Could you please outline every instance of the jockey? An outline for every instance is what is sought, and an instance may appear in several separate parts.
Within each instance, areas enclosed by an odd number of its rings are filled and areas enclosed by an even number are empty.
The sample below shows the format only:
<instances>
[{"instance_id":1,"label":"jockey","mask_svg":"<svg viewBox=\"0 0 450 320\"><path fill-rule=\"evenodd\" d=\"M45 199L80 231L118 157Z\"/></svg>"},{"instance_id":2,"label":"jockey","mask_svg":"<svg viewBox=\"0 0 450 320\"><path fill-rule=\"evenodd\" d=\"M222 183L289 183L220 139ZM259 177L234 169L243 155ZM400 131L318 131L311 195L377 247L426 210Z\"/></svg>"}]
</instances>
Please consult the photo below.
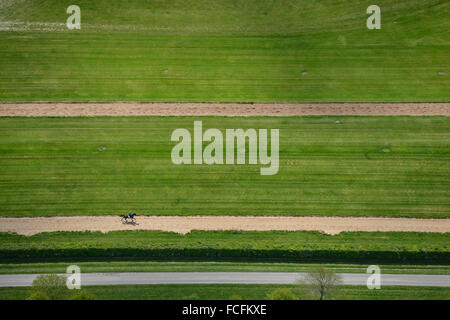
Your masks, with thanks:
<instances>
[{"instance_id":1,"label":"jockey","mask_svg":"<svg viewBox=\"0 0 450 320\"><path fill-rule=\"evenodd\" d=\"M132 217L132 212L130 211L128 215L131 219Z\"/></svg>"}]
</instances>

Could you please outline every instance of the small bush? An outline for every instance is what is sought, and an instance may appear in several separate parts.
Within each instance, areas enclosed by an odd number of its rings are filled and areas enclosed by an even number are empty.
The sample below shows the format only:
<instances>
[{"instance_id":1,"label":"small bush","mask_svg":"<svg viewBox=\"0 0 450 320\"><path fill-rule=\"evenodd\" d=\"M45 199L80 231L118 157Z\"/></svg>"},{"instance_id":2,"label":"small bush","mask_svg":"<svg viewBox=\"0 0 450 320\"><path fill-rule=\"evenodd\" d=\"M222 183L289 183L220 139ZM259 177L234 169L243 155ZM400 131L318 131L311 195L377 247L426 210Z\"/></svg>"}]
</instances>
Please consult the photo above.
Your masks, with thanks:
<instances>
[{"instance_id":1,"label":"small bush","mask_svg":"<svg viewBox=\"0 0 450 320\"><path fill-rule=\"evenodd\" d=\"M70 299L71 300L97 300L97 298L95 296L88 292L84 290L76 290L76 293L71 296Z\"/></svg>"},{"instance_id":2,"label":"small bush","mask_svg":"<svg viewBox=\"0 0 450 320\"><path fill-rule=\"evenodd\" d=\"M66 278L55 274L49 275L41 275L36 278L33 282L31 289L32 295L36 293L43 293L48 296L49 300L62 300L67 299L70 295L70 291L66 285Z\"/></svg>"},{"instance_id":3,"label":"small bush","mask_svg":"<svg viewBox=\"0 0 450 320\"><path fill-rule=\"evenodd\" d=\"M288 288L277 288L270 292L266 295L266 300L298 300L299 298Z\"/></svg>"},{"instance_id":4,"label":"small bush","mask_svg":"<svg viewBox=\"0 0 450 320\"><path fill-rule=\"evenodd\" d=\"M50 298L46 293L38 291L34 292L26 299L29 300L50 300Z\"/></svg>"}]
</instances>

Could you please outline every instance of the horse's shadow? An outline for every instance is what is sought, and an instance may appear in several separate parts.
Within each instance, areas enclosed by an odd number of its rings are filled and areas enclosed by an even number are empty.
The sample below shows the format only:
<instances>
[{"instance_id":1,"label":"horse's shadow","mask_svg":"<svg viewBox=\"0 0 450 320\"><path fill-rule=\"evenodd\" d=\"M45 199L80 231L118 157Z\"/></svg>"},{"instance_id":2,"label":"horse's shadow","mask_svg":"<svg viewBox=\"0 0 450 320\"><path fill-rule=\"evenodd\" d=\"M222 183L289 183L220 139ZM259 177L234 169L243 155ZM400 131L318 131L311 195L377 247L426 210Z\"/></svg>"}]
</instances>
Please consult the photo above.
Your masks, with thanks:
<instances>
[{"instance_id":1,"label":"horse's shadow","mask_svg":"<svg viewBox=\"0 0 450 320\"><path fill-rule=\"evenodd\" d=\"M122 221L122 224L132 225L134 226L139 225L137 222L132 220L133 221L129 221L125 220L126 221Z\"/></svg>"}]
</instances>

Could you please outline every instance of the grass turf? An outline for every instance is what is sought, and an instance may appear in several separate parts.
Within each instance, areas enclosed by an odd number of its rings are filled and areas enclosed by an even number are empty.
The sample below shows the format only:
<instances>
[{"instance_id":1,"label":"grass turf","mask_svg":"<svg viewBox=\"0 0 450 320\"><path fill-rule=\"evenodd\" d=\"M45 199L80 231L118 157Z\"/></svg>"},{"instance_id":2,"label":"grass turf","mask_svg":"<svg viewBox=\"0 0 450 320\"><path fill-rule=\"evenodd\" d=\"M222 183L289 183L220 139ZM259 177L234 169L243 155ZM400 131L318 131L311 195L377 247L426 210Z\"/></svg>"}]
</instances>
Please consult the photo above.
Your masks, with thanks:
<instances>
[{"instance_id":1,"label":"grass turf","mask_svg":"<svg viewBox=\"0 0 450 320\"><path fill-rule=\"evenodd\" d=\"M246 300L255 300L264 299L269 292L277 288L289 288L300 297L306 298L302 292L296 285L255 285L233 284L177 285L122 285L100 286L85 286L81 288L87 291L99 299L122 300L120 299L139 300L222 300L235 299L239 297ZM363 286L349 286L341 286L336 295L336 299L341 299L356 300L360 299L369 300L446 300L450 299L450 288L442 287L416 287L394 286L382 286L380 290L370 290ZM30 294L30 289L27 287L2 287L0 290L0 300L22 300L27 298Z\"/></svg>"},{"instance_id":2,"label":"grass turf","mask_svg":"<svg viewBox=\"0 0 450 320\"><path fill-rule=\"evenodd\" d=\"M366 9L373 2L360 0L339 1L331 0L293 0L271 1L249 0L173 0L157 1L129 0L111 5L109 0L78 0L81 11L81 30L68 31L65 25L67 19L66 8L73 3L69 0L26 0L21 2L3 1L0 7L0 101L143 101L288 102L313 101L449 101L448 78L450 73L448 55L450 44L449 2L444 0L377 1L381 9L381 30L367 30L366 25Z\"/></svg>"},{"instance_id":3,"label":"grass turf","mask_svg":"<svg viewBox=\"0 0 450 320\"><path fill-rule=\"evenodd\" d=\"M310 267L320 266L316 264L282 263L266 263L222 262L166 262L144 261L120 261L98 262L81 262L74 260L75 261L47 263L24 263L20 264L8 263L0 264L0 274L38 274L65 273L68 265L78 265L83 273L122 272L307 272ZM378 265L384 274L441 274L450 275L450 266L440 265ZM340 264L321 264L319 265L333 270L338 273L365 273L369 265Z\"/></svg>"},{"instance_id":4,"label":"grass turf","mask_svg":"<svg viewBox=\"0 0 450 320\"><path fill-rule=\"evenodd\" d=\"M449 234L417 233L348 232L333 236L312 232L288 232L279 231L257 232L225 231L194 231L185 235L165 232L149 231L120 231L103 234L98 232L65 232L43 233L28 237L12 234L0 233L0 263L87 261L143 261L223 261L246 262L287 262L310 263L383 264L405 264L414 265L418 264L449 265Z\"/></svg>"},{"instance_id":5,"label":"grass turf","mask_svg":"<svg viewBox=\"0 0 450 320\"><path fill-rule=\"evenodd\" d=\"M225 128L280 128L280 168L278 174L271 176L260 176L260 165L174 165L171 160L171 150L176 143L170 141L171 133L177 128L186 128L193 134L193 121L200 119L191 117L146 117L0 118L0 216L39 216L124 214L131 210L141 215L294 215L353 216L382 216L426 218L450 218L449 160L450 122L449 117L202 117L204 130L215 127L225 132Z\"/></svg>"}]
</instances>

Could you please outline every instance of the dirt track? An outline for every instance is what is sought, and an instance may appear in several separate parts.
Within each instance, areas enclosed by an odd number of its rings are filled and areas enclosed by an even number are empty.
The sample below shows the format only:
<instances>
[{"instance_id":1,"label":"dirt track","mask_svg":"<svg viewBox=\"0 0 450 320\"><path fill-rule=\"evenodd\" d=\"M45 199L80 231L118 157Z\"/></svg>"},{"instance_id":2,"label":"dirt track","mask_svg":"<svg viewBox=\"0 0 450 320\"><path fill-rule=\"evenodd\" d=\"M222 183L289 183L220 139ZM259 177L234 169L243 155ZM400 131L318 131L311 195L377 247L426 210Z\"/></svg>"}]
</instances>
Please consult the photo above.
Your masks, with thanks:
<instances>
[{"instance_id":1,"label":"dirt track","mask_svg":"<svg viewBox=\"0 0 450 320\"><path fill-rule=\"evenodd\" d=\"M98 116L102 115L109 116L140 116L144 115L177 116L204 116L209 115L226 116L271 116L330 115L437 115L450 116L450 103L273 103L269 104L259 103L253 104L219 103L7 103L0 105L0 116Z\"/></svg>"},{"instance_id":2,"label":"dirt track","mask_svg":"<svg viewBox=\"0 0 450 320\"><path fill-rule=\"evenodd\" d=\"M337 234L344 231L371 231L394 232L398 231L425 232L450 233L450 219L423 219L368 217L305 217L243 216L144 216L136 217L136 223L121 223L119 216L101 216L89 217L74 216L70 217L48 217L26 218L0 218L0 232L14 232L24 235L31 235L43 232L66 231L98 231L105 232L123 230L154 230L169 231L184 234L192 230L244 230L265 231L270 230L307 231L320 231L330 234Z\"/></svg>"}]
</instances>

